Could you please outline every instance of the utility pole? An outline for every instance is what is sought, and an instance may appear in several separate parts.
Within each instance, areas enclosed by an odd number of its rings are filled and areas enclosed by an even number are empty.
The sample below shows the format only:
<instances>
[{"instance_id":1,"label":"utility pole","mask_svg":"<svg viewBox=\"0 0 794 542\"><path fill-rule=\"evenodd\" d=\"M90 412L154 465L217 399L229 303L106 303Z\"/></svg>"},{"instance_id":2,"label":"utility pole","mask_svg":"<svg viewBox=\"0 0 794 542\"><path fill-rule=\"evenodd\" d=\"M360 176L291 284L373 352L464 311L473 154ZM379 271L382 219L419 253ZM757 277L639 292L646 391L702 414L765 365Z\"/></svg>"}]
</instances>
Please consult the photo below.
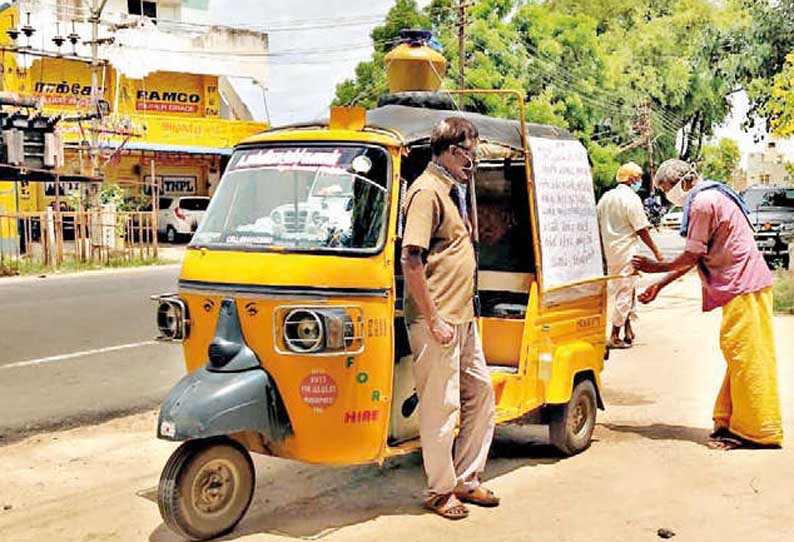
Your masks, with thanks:
<instances>
[{"instance_id":1,"label":"utility pole","mask_svg":"<svg viewBox=\"0 0 794 542\"><path fill-rule=\"evenodd\" d=\"M458 89L462 91L465 87L465 37L466 15L466 0L458 0L458 46L459 50L458 73ZM461 93L459 96L459 107L462 111L464 104L464 97Z\"/></svg>"},{"instance_id":2,"label":"utility pole","mask_svg":"<svg viewBox=\"0 0 794 542\"><path fill-rule=\"evenodd\" d=\"M100 64L98 54L98 47L99 43L98 32L101 15L108 0L92 0L90 20L91 24L91 100L92 125L92 129L90 151L92 176L96 176L99 164L99 116L98 112L99 108L99 86L98 81Z\"/></svg>"},{"instance_id":3,"label":"utility pole","mask_svg":"<svg viewBox=\"0 0 794 542\"><path fill-rule=\"evenodd\" d=\"M648 166L650 178L653 179L655 166L654 164L653 149L653 128L649 105L647 99L643 101L642 115L643 134L648 154Z\"/></svg>"}]
</instances>

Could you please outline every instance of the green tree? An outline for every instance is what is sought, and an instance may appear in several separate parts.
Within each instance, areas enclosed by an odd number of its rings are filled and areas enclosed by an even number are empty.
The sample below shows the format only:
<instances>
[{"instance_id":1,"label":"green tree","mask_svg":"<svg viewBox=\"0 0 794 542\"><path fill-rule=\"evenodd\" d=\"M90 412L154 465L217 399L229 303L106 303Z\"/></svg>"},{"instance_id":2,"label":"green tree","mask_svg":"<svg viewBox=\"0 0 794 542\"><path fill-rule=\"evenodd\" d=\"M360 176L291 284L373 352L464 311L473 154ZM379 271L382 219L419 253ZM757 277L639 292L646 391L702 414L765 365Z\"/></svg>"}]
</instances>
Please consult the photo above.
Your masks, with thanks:
<instances>
[{"instance_id":1,"label":"green tree","mask_svg":"<svg viewBox=\"0 0 794 542\"><path fill-rule=\"evenodd\" d=\"M685 159L698 156L703 142L730 112L729 94L739 89L736 69L737 55L724 47L725 40L743 26L747 15L741 6L704 0L619 0L614 2L603 0L552 0L550 6L569 13L585 13L596 20L600 43L606 58L610 88L614 89L614 101L627 104L630 110L639 111L647 100L659 160L676 154L676 134L682 129L685 137L679 154Z\"/></svg>"},{"instance_id":2,"label":"green tree","mask_svg":"<svg viewBox=\"0 0 794 542\"><path fill-rule=\"evenodd\" d=\"M469 9L466 48L466 85L470 88L512 88L523 89L528 120L566 128L587 145L591 155L596 182L601 186L612 184L617 163L631 160L641 163L649 161L645 132L649 122L653 137L653 161L657 163L677 154L688 160L703 155L703 144L731 111L730 95L751 84L759 86L780 70L763 65L764 59L777 58L787 39L794 39L794 29L785 37L771 35L787 26L784 19L794 0L726 0L720 3L709 0L476 0ZM456 21L458 0L434 0L422 11L410 0L399 0L388 16L386 24L372 31L377 46L372 61L358 65L355 78L338 85L336 103L372 106L387 88L383 58L389 41L395 38L400 27L429 27L443 45L448 64L445 88L455 88L458 59ZM516 107L500 97L467 97L465 108L491 115L515 117ZM684 132L682 149L676 146L679 133ZM756 90L753 99L762 104L763 95Z\"/></svg>"},{"instance_id":3,"label":"green tree","mask_svg":"<svg viewBox=\"0 0 794 542\"><path fill-rule=\"evenodd\" d=\"M702 154L699 163L699 169L705 178L728 183L732 181L738 168L741 156L738 144L735 140L728 138L722 138L715 144L705 145L702 150Z\"/></svg>"},{"instance_id":4,"label":"green tree","mask_svg":"<svg viewBox=\"0 0 794 542\"><path fill-rule=\"evenodd\" d=\"M774 77L773 86L770 95L769 101L765 109L770 119L770 125L775 136L784 137L794 135L794 52L788 55L786 63L781 71Z\"/></svg>"},{"instance_id":5,"label":"green tree","mask_svg":"<svg viewBox=\"0 0 794 542\"><path fill-rule=\"evenodd\" d=\"M375 50L372 60L358 64L355 70L355 78L346 80L337 85L334 105L357 106L372 108L376 106L378 97L386 93L388 88L385 70L384 58L392 43L399 39L399 31L404 28L429 28L431 24L430 18L421 12L415 0L396 0L395 5L388 13L384 24L373 29L370 35Z\"/></svg>"},{"instance_id":6,"label":"green tree","mask_svg":"<svg viewBox=\"0 0 794 542\"><path fill-rule=\"evenodd\" d=\"M734 32L727 36L722 47L733 52L737 58L735 67L741 87L746 90L750 99L750 108L747 115L746 124L752 128L757 117L768 120L776 114L768 106L772 97L773 82L776 75L783 71L787 56L794 51L794 0L730 0L731 4L737 5L745 14L742 25L738 25Z\"/></svg>"}]
</instances>

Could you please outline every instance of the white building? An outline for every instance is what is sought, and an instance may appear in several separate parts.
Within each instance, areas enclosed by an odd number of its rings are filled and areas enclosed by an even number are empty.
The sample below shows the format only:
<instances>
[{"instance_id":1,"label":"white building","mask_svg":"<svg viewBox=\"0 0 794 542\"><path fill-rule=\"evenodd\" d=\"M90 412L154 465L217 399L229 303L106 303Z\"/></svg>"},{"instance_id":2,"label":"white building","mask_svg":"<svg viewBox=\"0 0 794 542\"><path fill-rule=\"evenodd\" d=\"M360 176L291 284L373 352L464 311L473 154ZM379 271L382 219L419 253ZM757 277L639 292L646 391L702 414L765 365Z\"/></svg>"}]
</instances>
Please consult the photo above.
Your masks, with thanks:
<instances>
[{"instance_id":1,"label":"white building","mask_svg":"<svg viewBox=\"0 0 794 542\"><path fill-rule=\"evenodd\" d=\"M794 181L794 177L786 170L786 163L794 163L794 153L785 151L777 140L770 139L763 150L749 153L747 161L747 186L760 185L788 185Z\"/></svg>"}]
</instances>

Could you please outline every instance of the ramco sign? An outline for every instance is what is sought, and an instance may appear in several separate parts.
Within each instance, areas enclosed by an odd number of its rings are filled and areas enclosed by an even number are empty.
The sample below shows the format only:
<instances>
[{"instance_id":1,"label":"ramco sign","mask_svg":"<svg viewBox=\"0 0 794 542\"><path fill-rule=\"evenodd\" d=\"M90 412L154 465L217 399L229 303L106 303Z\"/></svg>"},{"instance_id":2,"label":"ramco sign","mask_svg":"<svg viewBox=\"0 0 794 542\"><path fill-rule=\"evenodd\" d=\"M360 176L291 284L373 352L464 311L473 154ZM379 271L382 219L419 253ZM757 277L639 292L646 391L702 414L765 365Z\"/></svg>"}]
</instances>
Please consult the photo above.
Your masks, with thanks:
<instances>
[{"instance_id":1,"label":"ramco sign","mask_svg":"<svg viewBox=\"0 0 794 542\"><path fill-rule=\"evenodd\" d=\"M172 113L198 113L201 101L201 95L197 93L174 91L163 91L153 90L149 91L140 89L136 92L136 110L143 111L163 112Z\"/></svg>"}]
</instances>

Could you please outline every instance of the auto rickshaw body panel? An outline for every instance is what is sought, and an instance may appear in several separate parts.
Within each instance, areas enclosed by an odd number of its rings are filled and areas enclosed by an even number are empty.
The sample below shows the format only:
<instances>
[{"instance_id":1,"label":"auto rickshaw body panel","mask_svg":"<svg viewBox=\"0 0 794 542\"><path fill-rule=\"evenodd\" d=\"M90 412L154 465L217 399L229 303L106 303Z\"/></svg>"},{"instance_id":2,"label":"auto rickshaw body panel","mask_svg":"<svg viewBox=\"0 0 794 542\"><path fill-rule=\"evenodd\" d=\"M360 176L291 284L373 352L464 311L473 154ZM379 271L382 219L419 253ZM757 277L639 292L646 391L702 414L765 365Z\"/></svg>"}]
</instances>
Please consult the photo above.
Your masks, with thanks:
<instances>
[{"instance_id":1,"label":"auto rickshaw body panel","mask_svg":"<svg viewBox=\"0 0 794 542\"><path fill-rule=\"evenodd\" d=\"M245 342L276 386L291 423L291 433L283 439L268 440L249 431L237 432L234 437L251 450L314 463L347 464L380 461L387 456L409 452L418 447L410 351L406 351L402 305L403 286L399 262L402 192L430 159L421 127L395 121L407 108L371 112L371 129L345 130L298 126L248 138L236 151L260 158L270 150L331 149L361 145L384 150L389 155L388 179L385 183L385 229L377 248L358 252L305 250L272 246L215 247L196 239L186 253L180 280L180 294L190 315L190 335L183 343L187 368L193 372L207 364L207 354L215 340L218 313L224 301L233 298ZM514 142L521 140L515 123L481 117L487 152L483 172L490 168L492 178L474 196L482 199L478 211L485 222L478 230L486 235L478 240L481 256L478 284L485 304L478 324L495 391L498 423L521 418L542 421L544 407L567 403L577 382L590 378L599 390L603 364L606 301L604 284L584 285L584 294L569 296L541 291L542 259L535 251L536 201L531 173ZM297 309L347 311L361 346L334 353L299 353L287 351L283 343L285 315ZM531 253L505 267L495 251L488 264L489 232L504 217L513 232L513 245ZM544 348L554 352L550 378L540 378L538 361ZM560 137L560 130L539 126L535 132L544 137ZM492 145L487 136L509 140L508 145ZM423 111L424 117L443 113Z\"/></svg>"}]
</instances>

